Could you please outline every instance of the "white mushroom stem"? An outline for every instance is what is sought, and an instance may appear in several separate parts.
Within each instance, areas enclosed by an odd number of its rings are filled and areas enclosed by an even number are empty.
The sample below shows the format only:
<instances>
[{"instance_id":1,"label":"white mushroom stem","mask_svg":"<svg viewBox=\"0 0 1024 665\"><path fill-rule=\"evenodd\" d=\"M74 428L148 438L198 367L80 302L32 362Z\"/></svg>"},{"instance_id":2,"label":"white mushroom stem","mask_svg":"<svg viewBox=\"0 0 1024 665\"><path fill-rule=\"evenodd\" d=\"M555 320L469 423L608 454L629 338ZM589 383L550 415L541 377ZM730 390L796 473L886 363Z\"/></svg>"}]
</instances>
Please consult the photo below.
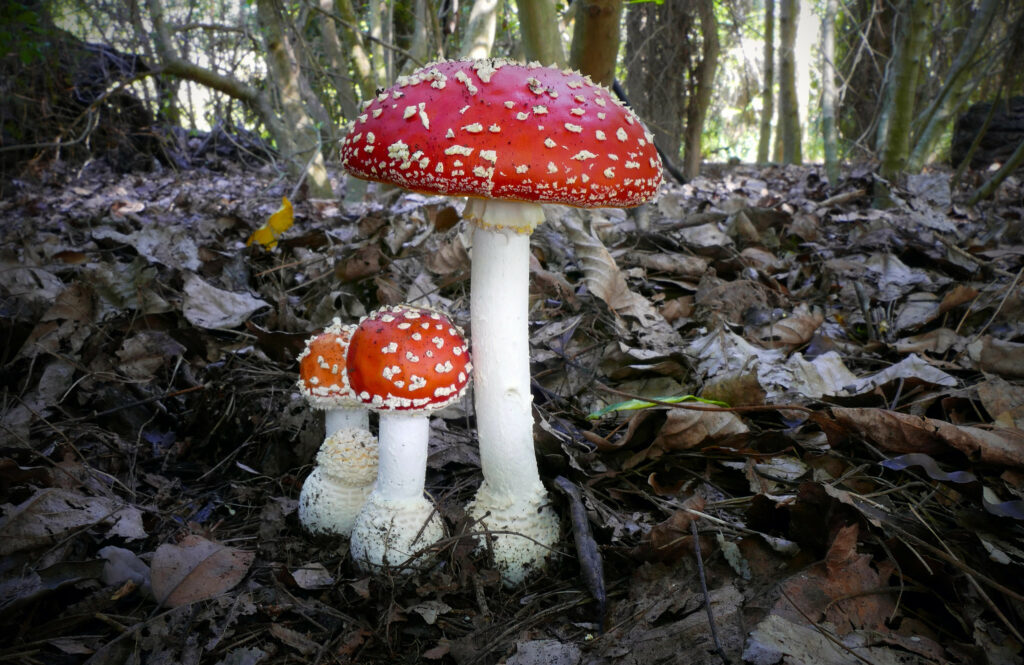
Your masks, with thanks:
<instances>
[{"instance_id":1,"label":"white mushroom stem","mask_svg":"<svg viewBox=\"0 0 1024 665\"><path fill-rule=\"evenodd\" d=\"M540 205L470 198L465 215L475 222L472 252L471 295L471 315L475 403L481 462L484 480L468 511L484 530L505 533L482 540L490 549L506 584L517 584L542 567L559 535L558 521L539 476L533 440L533 420L531 407L528 316L529 310L529 232L544 219Z\"/></svg>"},{"instance_id":2,"label":"white mushroom stem","mask_svg":"<svg viewBox=\"0 0 1024 665\"><path fill-rule=\"evenodd\" d=\"M390 412L380 412L378 476L374 488L356 519L352 534L350 549L352 556L360 567L372 571L380 567L403 565L414 554L435 542L444 536L444 526L432 503L424 497L424 489L429 431L429 417L421 413Z\"/></svg>"},{"instance_id":3,"label":"white mushroom stem","mask_svg":"<svg viewBox=\"0 0 1024 665\"><path fill-rule=\"evenodd\" d=\"M331 407L325 409L325 438L329 438L337 432L350 429L369 430L369 412L365 407L359 406L351 407Z\"/></svg>"},{"instance_id":4,"label":"white mushroom stem","mask_svg":"<svg viewBox=\"0 0 1024 665\"><path fill-rule=\"evenodd\" d=\"M429 417L421 412L412 413L393 411L380 413L379 432L379 458L378 477L375 491L380 499L397 502L423 499L429 432Z\"/></svg>"},{"instance_id":5,"label":"white mushroom stem","mask_svg":"<svg viewBox=\"0 0 1024 665\"><path fill-rule=\"evenodd\" d=\"M538 482L538 470L534 452L531 402L528 333L529 235L524 233L493 231L477 227L473 233L471 288L471 325L476 416L483 475L494 493L515 494L527 483Z\"/></svg>"}]
</instances>

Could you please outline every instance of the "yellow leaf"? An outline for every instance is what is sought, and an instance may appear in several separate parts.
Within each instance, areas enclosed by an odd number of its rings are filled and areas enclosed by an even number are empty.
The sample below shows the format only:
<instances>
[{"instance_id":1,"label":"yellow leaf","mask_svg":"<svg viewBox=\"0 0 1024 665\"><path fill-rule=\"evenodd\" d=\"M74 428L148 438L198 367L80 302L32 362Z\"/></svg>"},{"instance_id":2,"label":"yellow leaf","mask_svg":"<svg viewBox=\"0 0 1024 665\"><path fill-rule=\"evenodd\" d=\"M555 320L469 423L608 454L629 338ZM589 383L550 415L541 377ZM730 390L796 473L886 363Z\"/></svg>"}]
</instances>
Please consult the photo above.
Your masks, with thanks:
<instances>
[{"instance_id":1,"label":"yellow leaf","mask_svg":"<svg viewBox=\"0 0 1024 665\"><path fill-rule=\"evenodd\" d=\"M278 238L293 225L294 217L293 206L287 197L282 197L282 207L270 216L265 224L251 234L246 243L247 247L255 242L271 250L277 246Z\"/></svg>"}]
</instances>

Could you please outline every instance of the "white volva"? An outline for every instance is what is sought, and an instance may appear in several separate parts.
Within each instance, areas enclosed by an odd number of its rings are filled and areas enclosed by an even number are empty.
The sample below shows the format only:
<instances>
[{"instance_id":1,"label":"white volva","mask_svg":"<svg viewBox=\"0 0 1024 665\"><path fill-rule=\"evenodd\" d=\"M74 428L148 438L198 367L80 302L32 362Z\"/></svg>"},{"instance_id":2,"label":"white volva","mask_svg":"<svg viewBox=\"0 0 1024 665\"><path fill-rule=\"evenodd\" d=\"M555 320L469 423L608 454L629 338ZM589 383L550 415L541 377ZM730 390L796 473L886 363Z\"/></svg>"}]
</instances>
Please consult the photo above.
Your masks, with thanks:
<instances>
[{"instance_id":1,"label":"white volva","mask_svg":"<svg viewBox=\"0 0 1024 665\"><path fill-rule=\"evenodd\" d=\"M350 550L354 560L361 566L370 570L382 566L399 566L417 551L441 539L444 535L443 524L432 503L424 497L425 474L429 433L429 416L423 412L384 411L380 413L378 458L379 462L376 484L357 518L353 529Z\"/></svg>"},{"instance_id":2,"label":"white volva","mask_svg":"<svg viewBox=\"0 0 1024 665\"><path fill-rule=\"evenodd\" d=\"M316 456L317 465L305 481L299 499L298 515L301 523L309 531L316 534L334 534L347 536L351 534L356 517L372 489L377 473L378 450L377 441L367 429L354 428L339 430L328 435Z\"/></svg>"},{"instance_id":3,"label":"white volva","mask_svg":"<svg viewBox=\"0 0 1024 665\"><path fill-rule=\"evenodd\" d=\"M475 407L482 469L484 480L469 510L482 530L514 532L494 535L480 543L489 545L506 584L516 584L542 566L558 536L558 522L539 477L533 441L528 333L529 283L529 231L544 218L539 205L471 199L465 214L474 221L471 284L471 329L473 349ZM510 230L492 230L484 226L492 226Z\"/></svg>"}]
</instances>

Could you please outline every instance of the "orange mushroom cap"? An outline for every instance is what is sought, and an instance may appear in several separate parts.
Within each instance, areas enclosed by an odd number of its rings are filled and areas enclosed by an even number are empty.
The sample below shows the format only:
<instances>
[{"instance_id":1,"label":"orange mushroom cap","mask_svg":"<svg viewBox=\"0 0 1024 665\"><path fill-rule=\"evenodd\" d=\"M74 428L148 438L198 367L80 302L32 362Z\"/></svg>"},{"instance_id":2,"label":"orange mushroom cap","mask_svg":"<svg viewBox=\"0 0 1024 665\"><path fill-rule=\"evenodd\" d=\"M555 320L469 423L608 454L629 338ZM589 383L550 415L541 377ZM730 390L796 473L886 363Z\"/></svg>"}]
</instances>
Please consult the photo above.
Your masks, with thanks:
<instances>
[{"instance_id":1,"label":"orange mushroom cap","mask_svg":"<svg viewBox=\"0 0 1024 665\"><path fill-rule=\"evenodd\" d=\"M443 408L461 397L468 385L471 368L467 342L460 329L442 314L430 309L400 305L381 308L363 319L352 335L349 343L347 367L349 386L365 406L379 410L431 410Z\"/></svg>"},{"instance_id":2,"label":"orange mushroom cap","mask_svg":"<svg viewBox=\"0 0 1024 665\"><path fill-rule=\"evenodd\" d=\"M352 407L362 405L350 387L346 370L346 354L355 325L343 325L337 318L319 334L307 340L305 349L299 356L299 375L298 388L311 404L320 408Z\"/></svg>"},{"instance_id":3,"label":"orange mushroom cap","mask_svg":"<svg viewBox=\"0 0 1024 665\"><path fill-rule=\"evenodd\" d=\"M340 148L344 167L356 177L396 184L415 191L519 201L562 203L582 207L632 207L652 198L662 181L662 165L651 136L637 116L609 91L581 74L535 64L526 65L498 59L446 61L426 65L379 94L356 119Z\"/></svg>"}]
</instances>

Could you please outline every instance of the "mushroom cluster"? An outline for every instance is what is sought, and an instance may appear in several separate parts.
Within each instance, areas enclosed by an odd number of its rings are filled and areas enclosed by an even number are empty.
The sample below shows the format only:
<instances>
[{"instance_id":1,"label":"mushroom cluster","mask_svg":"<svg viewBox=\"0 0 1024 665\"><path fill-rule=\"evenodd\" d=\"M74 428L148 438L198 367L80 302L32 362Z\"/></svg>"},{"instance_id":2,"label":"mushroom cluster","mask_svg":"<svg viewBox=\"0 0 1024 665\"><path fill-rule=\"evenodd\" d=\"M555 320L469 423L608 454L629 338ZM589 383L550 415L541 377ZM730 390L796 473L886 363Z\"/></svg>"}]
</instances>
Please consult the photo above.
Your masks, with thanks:
<instances>
[{"instance_id":1,"label":"mushroom cluster","mask_svg":"<svg viewBox=\"0 0 1024 665\"><path fill-rule=\"evenodd\" d=\"M326 435L317 455L317 465L304 483L299 499L298 513L301 524L312 533L350 536L357 515L373 488L378 466L377 442L369 430L368 411L348 385L346 359L350 338L356 326L344 326L337 317L321 333L309 339L299 358L299 373L298 388L311 406L324 410Z\"/></svg>"},{"instance_id":2,"label":"mushroom cluster","mask_svg":"<svg viewBox=\"0 0 1024 665\"><path fill-rule=\"evenodd\" d=\"M543 564L558 535L558 521L539 476L534 450L528 336L529 233L545 218L540 203L558 203L581 207L632 207L651 199L662 183L662 165L651 136L637 116L606 89L580 74L543 66L491 59L435 62L420 69L378 94L354 121L340 149L344 167L356 177L398 185L419 192L470 197L463 215L473 223L471 290L471 332L474 342L475 411L484 479L469 512L486 529L494 533L487 539L505 581L514 585Z\"/></svg>"},{"instance_id":3,"label":"mushroom cluster","mask_svg":"<svg viewBox=\"0 0 1024 665\"><path fill-rule=\"evenodd\" d=\"M350 386L363 404L379 413L379 469L376 484L356 519L352 534L350 550L357 564L369 570L407 565L414 554L444 537L443 522L424 492L429 433L429 413L451 404L463 396L470 380L471 365L466 341L461 330L442 314L433 310L402 305L380 309L363 319L353 333L349 343L347 369Z\"/></svg>"}]
</instances>

